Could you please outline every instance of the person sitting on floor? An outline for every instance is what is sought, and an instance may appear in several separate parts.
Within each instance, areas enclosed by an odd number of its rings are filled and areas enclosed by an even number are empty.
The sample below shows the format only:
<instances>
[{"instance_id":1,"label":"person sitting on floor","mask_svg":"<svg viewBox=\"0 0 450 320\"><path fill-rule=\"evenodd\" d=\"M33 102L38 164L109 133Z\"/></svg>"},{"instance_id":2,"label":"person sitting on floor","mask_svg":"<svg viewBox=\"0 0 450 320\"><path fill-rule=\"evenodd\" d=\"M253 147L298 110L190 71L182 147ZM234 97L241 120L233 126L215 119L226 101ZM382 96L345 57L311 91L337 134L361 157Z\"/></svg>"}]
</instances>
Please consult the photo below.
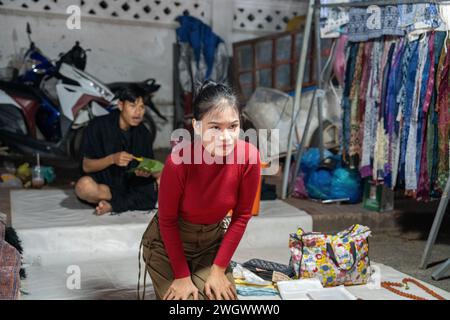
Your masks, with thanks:
<instances>
[{"instance_id":1,"label":"person sitting on floor","mask_svg":"<svg viewBox=\"0 0 450 320\"><path fill-rule=\"evenodd\" d=\"M154 158L151 135L143 123L145 109L143 98L145 93L138 85L125 87L118 95L118 109L107 115L96 118L91 121L85 130L81 147L82 161L82 168L85 175L76 183L75 190L77 196L82 200L95 205L97 216L111 212L118 213L130 210L149 210L154 209L157 199L157 186L155 182L159 183L159 173L151 174L138 170L134 173L130 173L130 169L137 166L136 157Z\"/></svg>"}]
</instances>

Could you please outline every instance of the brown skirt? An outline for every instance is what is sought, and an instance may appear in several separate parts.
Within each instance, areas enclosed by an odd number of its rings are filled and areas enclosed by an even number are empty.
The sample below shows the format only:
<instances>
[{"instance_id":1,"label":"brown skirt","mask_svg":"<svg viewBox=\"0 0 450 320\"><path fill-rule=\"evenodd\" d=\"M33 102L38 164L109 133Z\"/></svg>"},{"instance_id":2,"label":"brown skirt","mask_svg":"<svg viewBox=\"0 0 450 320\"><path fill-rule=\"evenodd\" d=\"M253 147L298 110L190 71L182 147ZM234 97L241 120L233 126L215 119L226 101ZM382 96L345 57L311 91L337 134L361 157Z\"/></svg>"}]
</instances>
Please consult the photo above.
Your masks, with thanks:
<instances>
[{"instance_id":1,"label":"brown skirt","mask_svg":"<svg viewBox=\"0 0 450 320\"><path fill-rule=\"evenodd\" d=\"M192 224L181 219L179 221L179 229L180 235L183 245L185 255L191 274L191 278L194 284L199 290L199 299L205 300L204 285L210 273L210 270L222 241L225 230L223 222L209 225ZM161 300L170 286L174 279L171 265L160 234L158 216L156 213L149 225L144 233L141 244L142 251L145 264L144 287L143 300L145 297L145 286L147 272L150 275L157 300ZM226 270L226 275L230 282L234 285L234 280L231 267L229 265ZM139 296L139 283L138 285L138 298ZM140 282L140 270L139 277L138 282Z\"/></svg>"}]
</instances>

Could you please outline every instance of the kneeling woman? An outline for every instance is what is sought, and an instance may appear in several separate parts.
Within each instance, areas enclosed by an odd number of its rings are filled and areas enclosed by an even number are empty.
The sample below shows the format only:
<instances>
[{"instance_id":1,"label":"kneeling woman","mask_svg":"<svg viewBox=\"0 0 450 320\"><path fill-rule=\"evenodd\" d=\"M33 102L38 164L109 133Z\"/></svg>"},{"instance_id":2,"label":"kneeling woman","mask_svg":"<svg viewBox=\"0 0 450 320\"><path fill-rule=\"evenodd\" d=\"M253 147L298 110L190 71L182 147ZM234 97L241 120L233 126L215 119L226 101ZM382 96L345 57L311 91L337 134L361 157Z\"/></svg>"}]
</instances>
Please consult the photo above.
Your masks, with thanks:
<instances>
[{"instance_id":1,"label":"kneeling woman","mask_svg":"<svg viewBox=\"0 0 450 320\"><path fill-rule=\"evenodd\" d=\"M208 81L200 88L193 102L194 119L193 124L195 135L194 142L185 143L178 154L174 149L167 159L161 176L158 200L159 211L151 221L142 239L143 253L146 269L152 280L157 299L205 299L232 300L237 298L230 262L251 217L251 211L260 177L260 161L258 149L253 145L239 139L240 125L239 111L236 98L227 86ZM222 221L231 209L233 210L231 221L226 231Z\"/></svg>"}]
</instances>

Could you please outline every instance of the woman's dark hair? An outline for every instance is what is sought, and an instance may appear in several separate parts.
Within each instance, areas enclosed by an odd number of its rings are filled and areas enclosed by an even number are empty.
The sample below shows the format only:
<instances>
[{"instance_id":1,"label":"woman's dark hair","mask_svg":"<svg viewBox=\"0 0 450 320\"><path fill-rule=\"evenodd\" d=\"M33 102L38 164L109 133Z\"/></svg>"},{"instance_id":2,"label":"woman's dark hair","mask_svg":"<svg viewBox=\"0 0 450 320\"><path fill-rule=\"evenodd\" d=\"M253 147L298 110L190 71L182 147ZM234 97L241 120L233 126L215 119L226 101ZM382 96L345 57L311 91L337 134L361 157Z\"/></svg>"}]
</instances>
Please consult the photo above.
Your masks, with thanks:
<instances>
[{"instance_id":1,"label":"woman's dark hair","mask_svg":"<svg viewBox=\"0 0 450 320\"><path fill-rule=\"evenodd\" d=\"M210 80L206 80L202 85L198 87L195 93L193 104L193 115L195 120L201 120L205 114L217 109L223 107L225 102L227 106L230 106L235 109L238 115L240 114L237 98L230 87L225 84L215 82Z\"/></svg>"},{"instance_id":2,"label":"woman's dark hair","mask_svg":"<svg viewBox=\"0 0 450 320\"><path fill-rule=\"evenodd\" d=\"M116 94L115 97L121 101L135 102L140 97L144 99L146 94L146 92L143 87L137 84L127 84L120 88Z\"/></svg>"}]
</instances>

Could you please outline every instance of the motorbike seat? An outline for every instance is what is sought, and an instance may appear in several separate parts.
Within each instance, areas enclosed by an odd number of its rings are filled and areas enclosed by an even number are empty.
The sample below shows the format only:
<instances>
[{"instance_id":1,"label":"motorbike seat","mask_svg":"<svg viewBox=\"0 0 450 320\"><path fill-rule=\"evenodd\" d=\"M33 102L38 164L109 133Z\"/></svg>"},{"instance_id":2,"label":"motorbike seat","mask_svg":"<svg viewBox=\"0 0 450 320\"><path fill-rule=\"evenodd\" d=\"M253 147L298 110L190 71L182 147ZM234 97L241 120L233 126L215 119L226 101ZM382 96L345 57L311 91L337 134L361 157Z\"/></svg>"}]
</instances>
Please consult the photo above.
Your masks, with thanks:
<instances>
[{"instance_id":1,"label":"motorbike seat","mask_svg":"<svg viewBox=\"0 0 450 320\"><path fill-rule=\"evenodd\" d=\"M0 89L3 90L9 94L16 96L18 96L29 99L37 100L46 99L45 95L35 88L34 87L22 84L2 81L0 81Z\"/></svg>"},{"instance_id":2,"label":"motorbike seat","mask_svg":"<svg viewBox=\"0 0 450 320\"><path fill-rule=\"evenodd\" d=\"M147 79L147 80L140 82L119 82L109 83L105 85L113 92L119 91L118 90L133 84L136 84L140 86L149 94L151 94L159 90L161 86L158 84L156 84L154 79Z\"/></svg>"}]
</instances>

